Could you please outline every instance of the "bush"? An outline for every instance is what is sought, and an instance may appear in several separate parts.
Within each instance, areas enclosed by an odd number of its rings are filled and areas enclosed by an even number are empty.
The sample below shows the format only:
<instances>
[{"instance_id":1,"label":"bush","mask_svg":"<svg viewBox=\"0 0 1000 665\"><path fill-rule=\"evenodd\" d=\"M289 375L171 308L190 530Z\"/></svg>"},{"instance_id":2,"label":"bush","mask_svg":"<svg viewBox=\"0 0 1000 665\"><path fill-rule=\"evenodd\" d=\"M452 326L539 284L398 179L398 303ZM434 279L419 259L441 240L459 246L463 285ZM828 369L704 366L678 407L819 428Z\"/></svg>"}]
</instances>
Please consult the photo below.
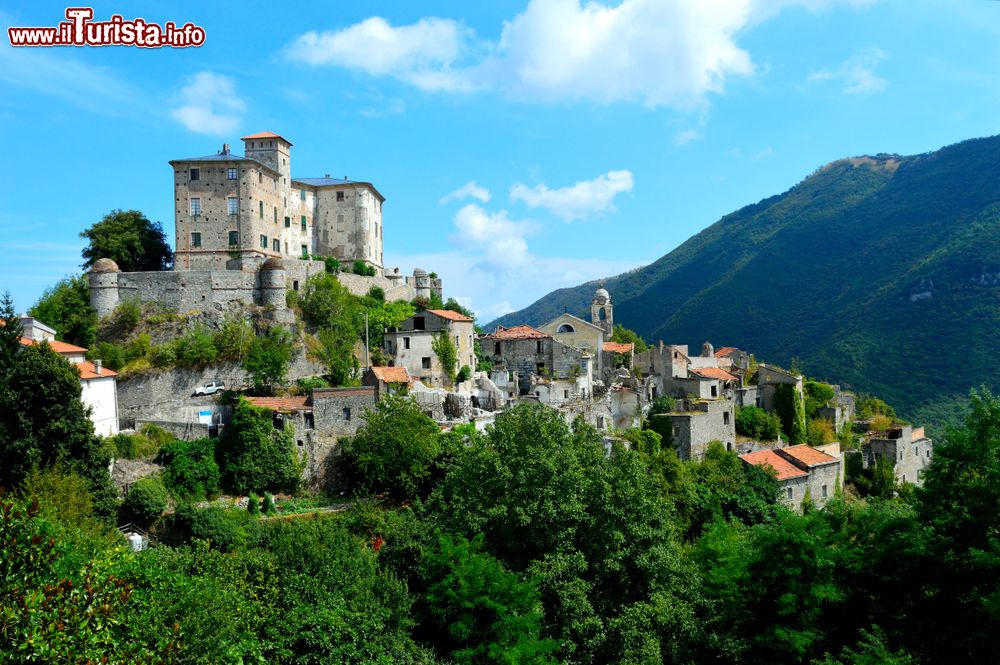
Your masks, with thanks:
<instances>
[{"instance_id":1,"label":"bush","mask_svg":"<svg viewBox=\"0 0 1000 665\"><path fill-rule=\"evenodd\" d=\"M154 456L162 444L158 439L152 439L140 433L133 434L121 433L107 438L107 443L112 447L114 456L120 459L140 459Z\"/></svg>"},{"instance_id":2,"label":"bush","mask_svg":"<svg viewBox=\"0 0 1000 665\"><path fill-rule=\"evenodd\" d=\"M471 378L472 372L471 368L467 365L463 365L462 367L456 376L456 382L459 383L469 380Z\"/></svg>"},{"instance_id":3,"label":"bush","mask_svg":"<svg viewBox=\"0 0 1000 665\"><path fill-rule=\"evenodd\" d=\"M372 286L369 290L367 295L368 297L381 302L385 302L385 294L384 289L378 286Z\"/></svg>"},{"instance_id":4,"label":"bush","mask_svg":"<svg viewBox=\"0 0 1000 665\"><path fill-rule=\"evenodd\" d=\"M189 530L191 537L208 541L211 545L224 552L237 551L245 548L250 540L252 519L247 511L218 507L211 507L200 509L187 505L177 510L177 520Z\"/></svg>"},{"instance_id":5,"label":"bush","mask_svg":"<svg viewBox=\"0 0 1000 665\"><path fill-rule=\"evenodd\" d=\"M149 525L161 515L168 505L168 493L160 477L150 477L141 479L133 484L123 504L122 508L126 518L145 526Z\"/></svg>"},{"instance_id":6,"label":"bush","mask_svg":"<svg viewBox=\"0 0 1000 665\"><path fill-rule=\"evenodd\" d=\"M280 386L285 382L294 351L292 336L282 325L274 325L263 335L255 337L252 344L243 361L242 368L250 374L254 392L258 394L272 394L275 388Z\"/></svg>"},{"instance_id":7,"label":"bush","mask_svg":"<svg viewBox=\"0 0 1000 665\"><path fill-rule=\"evenodd\" d=\"M354 260L352 268L352 273L363 276L375 276L376 270L374 267L367 264L361 260Z\"/></svg>"},{"instance_id":8,"label":"bush","mask_svg":"<svg viewBox=\"0 0 1000 665\"><path fill-rule=\"evenodd\" d=\"M227 315L221 327L213 336L213 343L218 353L218 359L225 360L236 360L242 358L248 351L255 338L255 332L249 322L239 316Z\"/></svg>"},{"instance_id":9,"label":"bush","mask_svg":"<svg viewBox=\"0 0 1000 665\"><path fill-rule=\"evenodd\" d=\"M151 349L151 336L147 333L141 333L133 340L125 350L126 362L127 363L140 359L148 357Z\"/></svg>"},{"instance_id":10,"label":"bush","mask_svg":"<svg viewBox=\"0 0 1000 665\"><path fill-rule=\"evenodd\" d=\"M174 497L183 500L203 500L218 494L220 482L220 471L215 459L216 439L204 438L193 441L174 440L163 447L158 457L158 461L166 466L163 476L164 483Z\"/></svg>"},{"instance_id":11,"label":"bush","mask_svg":"<svg viewBox=\"0 0 1000 665\"><path fill-rule=\"evenodd\" d=\"M326 257L324 260L325 268L326 272L330 274L337 274L340 270L340 264L339 260L333 257Z\"/></svg>"},{"instance_id":12,"label":"bush","mask_svg":"<svg viewBox=\"0 0 1000 665\"><path fill-rule=\"evenodd\" d=\"M833 442L836 438L832 422L824 419L816 419L810 420L807 430L807 438L809 445L814 446L824 445Z\"/></svg>"},{"instance_id":13,"label":"bush","mask_svg":"<svg viewBox=\"0 0 1000 665\"><path fill-rule=\"evenodd\" d=\"M298 395L309 394L313 389L330 387L329 381L322 377L306 377L296 380L295 391Z\"/></svg>"},{"instance_id":14,"label":"bush","mask_svg":"<svg viewBox=\"0 0 1000 665\"><path fill-rule=\"evenodd\" d=\"M215 346L213 336L209 330L203 325L196 325L191 328L181 337L174 341L176 352L176 363L181 366L188 367L202 367L215 361L218 356L218 350Z\"/></svg>"},{"instance_id":15,"label":"bush","mask_svg":"<svg viewBox=\"0 0 1000 665\"><path fill-rule=\"evenodd\" d=\"M132 299L121 301L115 309L112 315L115 327L119 327L125 331L130 331L134 330L141 320L142 314L141 304L138 300Z\"/></svg>"},{"instance_id":16,"label":"bush","mask_svg":"<svg viewBox=\"0 0 1000 665\"><path fill-rule=\"evenodd\" d=\"M811 380L804 381L805 405L805 410L806 418L812 418L817 410L823 407L833 398L835 393L833 387L828 384Z\"/></svg>"},{"instance_id":17,"label":"bush","mask_svg":"<svg viewBox=\"0 0 1000 665\"><path fill-rule=\"evenodd\" d=\"M120 345L109 342L102 341L97 343L95 347L91 349L87 355L92 360L100 359L107 368L117 371L125 365L126 359L126 350Z\"/></svg>"},{"instance_id":18,"label":"bush","mask_svg":"<svg viewBox=\"0 0 1000 665\"><path fill-rule=\"evenodd\" d=\"M750 406L742 408L737 412L735 424L737 433L761 441L771 441L778 438L781 428L780 420L776 414L768 412L761 408Z\"/></svg>"},{"instance_id":19,"label":"bush","mask_svg":"<svg viewBox=\"0 0 1000 665\"><path fill-rule=\"evenodd\" d=\"M298 488L301 465L297 456L292 425L288 422L282 430L275 430L271 412L252 406L244 397L240 399L234 410L230 425L224 431L219 443L225 464L228 487L241 494L251 491L276 491L293 492Z\"/></svg>"},{"instance_id":20,"label":"bush","mask_svg":"<svg viewBox=\"0 0 1000 665\"><path fill-rule=\"evenodd\" d=\"M176 350L173 343L166 343L166 344L154 346L150 352L150 359L153 366L159 368L165 368L172 367L176 362Z\"/></svg>"},{"instance_id":21,"label":"bush","mask_svg":"<svg viewBox=\"0 0 1000 665\"><path fill-rule=\"evenodd\" d=\"M276 508L273 495L270 493L265 493L264 496L263 509L263 513L268 515L272 514L276 512Z\"/></svg>"},{"instance_id":22,"label":"bush","mask_svg":"<svg viewBox=\"0 0 1000 665\"><path fill-rule=\"evenodd\" d=\"M260 514L261 510L260 503L260 498L256 493L251 492L248 496L248 500L247 507L248 514L255 516Z\"/></svg>"}]
</instances>

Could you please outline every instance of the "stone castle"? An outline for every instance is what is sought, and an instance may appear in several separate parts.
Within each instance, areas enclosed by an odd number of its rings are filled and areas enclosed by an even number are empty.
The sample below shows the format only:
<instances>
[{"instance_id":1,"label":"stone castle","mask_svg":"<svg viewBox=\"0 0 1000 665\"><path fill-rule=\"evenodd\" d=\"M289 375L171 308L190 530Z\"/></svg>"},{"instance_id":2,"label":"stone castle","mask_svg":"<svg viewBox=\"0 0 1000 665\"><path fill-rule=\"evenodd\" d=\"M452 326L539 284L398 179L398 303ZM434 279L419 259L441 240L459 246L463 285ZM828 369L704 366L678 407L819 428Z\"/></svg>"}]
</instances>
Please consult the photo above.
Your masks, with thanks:
<instances>
[{"instance_id":1,"label":"stone castle","mask_svg":"<svg viewBox=\"0 0 1000 665\"><path fill-rule=\"evenodd\" d=\"M156 302L179 311L224 311L235 304L255 303L279 313L284 311L286 289L298 289L309 277L327 270L323 261L312 257L333 257L349 270L357 261L375 273L373 277L342 273L337 278L352 292L362 295L375 285L385 290L387 300L429 297L432 291L441 293L441 281L418 268L411 277L402 275L399 269L385 269L383 261L383 196L371 183L330 177L296 178L291 177L291 142L273 132L262 132L243 137L245 156L232 154L227 143L214 155L169 161L174 173L175 258L174 271L124 273L109 258L96 261L89 274L91 304L100 316L107 316L124 300Z\"/></svg>"}]
</instances>

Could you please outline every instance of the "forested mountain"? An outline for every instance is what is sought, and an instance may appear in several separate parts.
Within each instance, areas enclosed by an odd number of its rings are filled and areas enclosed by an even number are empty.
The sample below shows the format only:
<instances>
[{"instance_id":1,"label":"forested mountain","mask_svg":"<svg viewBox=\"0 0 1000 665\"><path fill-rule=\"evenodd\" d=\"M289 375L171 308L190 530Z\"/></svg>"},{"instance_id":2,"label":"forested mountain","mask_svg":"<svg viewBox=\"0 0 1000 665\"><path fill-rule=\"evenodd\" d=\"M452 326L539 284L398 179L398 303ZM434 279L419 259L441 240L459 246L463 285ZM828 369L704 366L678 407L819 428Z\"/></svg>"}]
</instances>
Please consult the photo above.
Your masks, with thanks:
<instances>
[{"instance_id":1,"label":"forested mountain","mask_svg":"<svg viewBox=\"0 0 1000 665\"><path fill-rule=\"evenodd\" d=\"M731 213L649 266L604 281L614 300L615 321L635 330L648 340L699 345L705 340L744 348L771 362L786 363L797 357L808 374L883 396L911 417L939 419L947 402L967 394L970 386L997 384L990 362L1000 329L1000 137L970 140L919 156L880 155L839 160L822 167L786 192ZM551 293L525 309L502 317L489 325L521 323L539 324L563 311L587 313L596 281Z\"/></svg>"}]
</instances>

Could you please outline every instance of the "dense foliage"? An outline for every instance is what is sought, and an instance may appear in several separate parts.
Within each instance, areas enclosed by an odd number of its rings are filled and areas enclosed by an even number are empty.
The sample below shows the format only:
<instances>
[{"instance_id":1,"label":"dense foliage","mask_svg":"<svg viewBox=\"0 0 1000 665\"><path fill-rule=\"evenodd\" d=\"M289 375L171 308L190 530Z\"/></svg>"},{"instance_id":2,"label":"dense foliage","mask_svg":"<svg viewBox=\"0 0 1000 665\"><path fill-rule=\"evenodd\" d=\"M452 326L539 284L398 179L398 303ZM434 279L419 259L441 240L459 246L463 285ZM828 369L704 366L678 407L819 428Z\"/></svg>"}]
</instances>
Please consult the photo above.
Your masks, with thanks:
<instances>
[{"instance_id":1,"label":"dense foliage","mask_svg":"<svg viewBox=\"0 0 1000 665\"><path fill-rule=\"evenodd\" d=\"M101 258L108 258L116 262L121 271L125 272L169 270L173 264L173 255L160 222L152 222L137 210L114 210L79 235L88 241L88 245L81 251L84 259L83 268L88 268Z\"/></svg>"},{"instance_id":2,"label":"dense foliage","mask_svg":"<svg viewBox=\"0 0 1000 665\"><path fill-rule=\"evenodd\" d=\"M97 318L96 311L90 307L88 282L84 276L66 277L53 286L45 290L37 302L28 310L28 314L56 330L58 339L86 348L90 347L95 343L97 328Z\"/></svg>"},{"instance_id":3,"label":"dense foliage","mask_svg":"<svg viewBox=\"0 0 1000 665\"><path fill-rule=\"evenodd\" d=\"M219 442L221 456L225 463L224 483L233 490L242 494L252 491L274 491L291 492L297 488L301 469L295 447L293 424L286 421L281 429L275 429L271 411L255 407L242 396L234 408L230 424L224 430Z\"/></svg>"}]
</instances>

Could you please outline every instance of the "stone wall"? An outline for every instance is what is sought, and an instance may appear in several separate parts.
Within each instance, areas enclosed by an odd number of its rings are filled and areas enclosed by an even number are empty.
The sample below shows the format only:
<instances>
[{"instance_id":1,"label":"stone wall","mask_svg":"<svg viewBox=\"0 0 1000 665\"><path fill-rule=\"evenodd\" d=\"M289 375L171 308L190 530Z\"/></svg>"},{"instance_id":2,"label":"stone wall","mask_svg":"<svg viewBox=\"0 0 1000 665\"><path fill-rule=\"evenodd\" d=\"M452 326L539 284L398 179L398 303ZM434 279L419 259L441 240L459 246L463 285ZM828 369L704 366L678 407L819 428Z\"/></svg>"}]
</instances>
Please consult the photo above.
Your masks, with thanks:
<instances>
[{"instance_id":1,"label":"stone wall","mask_svg":"<svg viewBox=\"0 0 1000 665\"><path fill-rule=\"evenodd\" d=\"M718 439L729 450L734 449L736 441L734 403L730 400L720 400L693 402L684 400L685 411L669 413L673 424L674 445L681 459L699 460L703 458L709 443Z\"/></svg>"}]
</instances>

